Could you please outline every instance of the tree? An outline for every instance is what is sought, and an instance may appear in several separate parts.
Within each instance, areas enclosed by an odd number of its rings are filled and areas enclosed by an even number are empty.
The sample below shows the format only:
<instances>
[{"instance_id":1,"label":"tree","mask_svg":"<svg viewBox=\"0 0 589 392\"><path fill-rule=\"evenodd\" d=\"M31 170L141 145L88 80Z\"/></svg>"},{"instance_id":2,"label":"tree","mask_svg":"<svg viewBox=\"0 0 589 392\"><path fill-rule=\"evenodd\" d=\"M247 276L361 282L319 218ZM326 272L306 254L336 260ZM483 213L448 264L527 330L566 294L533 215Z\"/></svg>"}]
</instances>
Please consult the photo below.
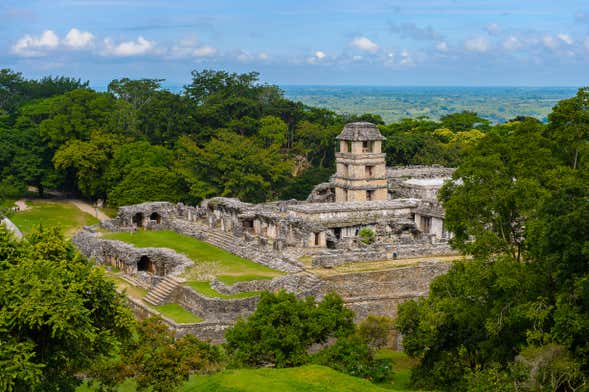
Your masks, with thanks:
<instances>
[{"instance_id":1,"label":"tree","mask_svg":"<svg viewBox=\"0 0 589 392\"><path fill-rule=\"evenodd\" d=\"M291 162L281 155L278 146L274 145L267 148L260 147L254 140L226 131L220 131L217 136L201 147L188 137L180 137L178 149L179 157L179 172L190 186L192 195L197 201L214 195L232 197L237 197L243 200L254 202L275 198L288 177L291 169Z\"/></svg>"},{"instance_id":2,"label":"tree","mask_svg":"<svg viewBox=\"0 0 589 392\"><path fill-rule=\"evenodd\" d=\"M50 148L57 148L66 142L75 139L87 141L94 131L112 131L111 126L112 116L116 108L116 101L112 95L107 93L99 93L84 89L79 89L51 98L44 102L40 102L39 105L46 105L48 110L48 117L39 123L39 131L42 138Z\"/></svg>"},{"instance_id":3,"label":"tree","mask_svg":"<svg viewBox=\"0 0 589 392\"><path fill-rule=\"evenodd\" d=\"M95 377L105 386L112 388L129 378L133 378L141 390L169 391L187 381L189 376L195 374L207 374L221 370L224 365L224 358L220 346L211 345L200 341L190 334L177 338L161 320L156 318L148 318L138 323L136 335L124 345L121 356L108 362L99 363L93 370Z\"/></svg>"},{"instance_id":4,"label":"tree","mask_svg":"<svg viewBox=\"0 0 589 392\"><path fill-rule=\"evenodd\" d=\"M329 337L347 336L354 330L353 319L353 312L345 308L340 297L333 293L326 296L319 304L311 296L304 300L300 300L293 294L282 291L277 293L263 292L255 312L246 320L237 321L234 327L226 331L227 348L236 363L247 366L260 366L268 363L273 364L277 367L292 367L305 363L309 360L308 348L314 343L325 343Z\"/></svg>"},{"instance_id":5,"label":"tree","mask_svg":"<svg viewBox=\"0 0 589 392\"><path fill-rule=\"evenodd\" d=\"M107 180L104 176L113 152L114 146L117 142L116 138L101 132L93 132L89 140L85 141L74 139L68 141L59 148L54 155L53 161L55 168L75 177L76 186L84 196L94 199L106 197L107 189Z\"/></svg>"},{"instance_id":6,"label":"tree","mask_svg":"<svg viewBox=\"0 0 589 392\"><path fill-rule=\"evenodd\" d=\"M585 168L589 168L589 163L586 162L589 151L589 86L578 90L575 97L558 102L548 117L549 123L547 130L547 136L555 142L554 147L564 161L574 169L578 167L581 162Z\"/></svg>"},{"instance_id":7,"label":"tree","mask_svg":"<svg viewBox=\"0 0 589 392\"><path fill-rule=\"evenodd\" d=\"M446 115L441 118L441 122L443 126L448 128L454 131L468 131L474 128L482 130L488 129L490 124L489 120L479 117L475 112L469 111L462 111L462 112L450 114Z\"/></svg>"},{"instance_id":8,"label":"tree","mask_svg":"<svg viewBox=\"0 0 589 392\"><path fill-rule=\"evenodd\" d=\"M258 136L262 141L263 146L267 148L272 145L276 145L280 147L286 143L287 137L286 133L288 128L286 124L280 118L273 116L264 116L260 121L260 127L258 132Z\"/></svg>"},{"instance_id":9,"label":"tree","mask_svg":"<svg viewBox=\"0 0 589 392\"><path fill-rule=\"evenodd\" d=\"M555 162L550 153L548 140L542 136L543 127L535 123L527 122L513 127L512 132L504 137L493 131L482 139L474 150L453 174L453 181L446 184L439 193L446 212L445 223L448 229L454 233L452 244L462 251L480 257L499 252L506 252L519 261L524 247L524 229L526 220L532 213L544 192L543 184L548 180L550 169L555 168Z\"/></svg>"},{"instance_id":10,"label":"tree","mask_svg":"<svg viewBox=\"0 0 589 392\"><path fill-rule=\"evenodd\" d=\"M152 167L146 166L133 169L108 193L108 201L109 205L116 206L135 204L148 201L166 201L174 203L184 199L185 195L182 180L177 173L163 167Z\"/></svg>"},{"instance_id":11,"label":"tree","mask_svg":"<svg viewBox=\"0 0 589 392\"><path fill-rule=\"evenodd\" d=\"M15 243L6 233L4 228L0 227L0 343L0 385L9 390L72 390L78 382L75 375L90 368L92 363L103 358L117 355L120 342L130 337L133 317L125 304L124 297L116 291L113 283L105 277L103 272L77 253L70 242L66 242L57 229L42 230L30 234L23 243Z\"/></svg>"},{"instance_id":12,"label":"tree","mask_svg":"<svg viewBox=\"0 0 589 392\"><path fill-rule=\"evenodd\" d=\"M501 258L492 262L474 261L455 263L447 274L438 277L431 283L428 297L402 304L398 311L397 326L404 337L403 342L404 350L410 355L420 359L419 366L411 373L414 386L425 389L464 390L464 377L472 371L489 367L495 363L506 364L514 359L520 347L526 344L528 334L536 335L549 327L550 322L546 317L550 307L543 299L549 292L542 275L528 268L526 264L515 263L509 258Z\"/></svg>"}]
</instances>

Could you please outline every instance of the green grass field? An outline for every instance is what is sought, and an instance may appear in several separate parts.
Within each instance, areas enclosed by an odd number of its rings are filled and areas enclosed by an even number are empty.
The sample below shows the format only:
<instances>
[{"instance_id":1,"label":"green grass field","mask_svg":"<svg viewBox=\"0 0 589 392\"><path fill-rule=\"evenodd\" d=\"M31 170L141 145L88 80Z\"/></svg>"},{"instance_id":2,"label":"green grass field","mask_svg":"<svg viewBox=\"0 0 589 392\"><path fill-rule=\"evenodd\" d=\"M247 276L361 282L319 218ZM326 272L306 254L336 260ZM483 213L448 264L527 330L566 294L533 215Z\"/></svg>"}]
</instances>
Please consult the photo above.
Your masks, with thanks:
<instances>
[{"instance_id":1,"label":"green grass field","mask_svg":"<svg viewBox=\"0 0 589 392\"><path fill-rule=\"evenodd\" d=\"M410 388L410 379L411 369L416 366L418 360L410 358L403 352L386 349L383 349L376 353L376 358L390 358L393 362L393 376L392 381L382 385L383 387L396 389L402 391L413 391Z\"/></svg>"},{"instance_id":2,"label":"green grass field","mask_svg":"<svg viewBox=\"0 0 589 392\"><path fill-rule=\"evenodd\" d=\"M190 281L185 284L191 287L198 292L208 297L213 298L233 299L246 298L261 294L258 292L247 292L235 294L230 295L221 293L215 290L210 286L210 282L206 281Z\"/></svg>"},{"instance_id":3,"label":"green grass field","mask_svg":"<svg viewBox=\"0 0 589 392\"><path fill-rule=\"evenodd\" d=\"M165 316L179 323L198 323L204 320L185 309L179 304L172 303L170 304L166 304L155 306L155 309Z\"/></svg>"},{"instance_id":4,"label":"green grass field","mask_svg":"<svg viewBox=\"0 0 589 392\"><path fill-rule=\"evenodd\" d=\"M381 388L365 380L346 375L326 367L314 365L310 365L295 368L277 369L268 368L227 370L221 373L209 376L193 376L180 391L189 392L197 391L204 392L272 392L276 391L285 392L323 392L330 391L353 392L361 392L393 391L395 390Z\"/></svg>"},{"instance_id":5,"label":"green grass field","mask_svg":"<svg viewBox=\"0 0 589 392\"><path fill-rule=\"evenodd\" d=\"M95 217L82 211L75 206L66 201L56 200L36 200L32 201L27 201L27 206L32 207L25 211L18 212L11 215L10 218L19 228L25 234L30 233L33 228L41 224L46 227L51 227L58 226L62 228L63 232L66 237L71 237L85 225L92 225L100 222Z\"/></svg>"},{"instance_id":6,"label":"green grass field","mask_svg":"<svg viewBox=\"0 0 589 392\"><path fill-rule=\"evenodd\" d=\"M232 277L237 280L247 280L269 278L281 275L281 273L267 267L232 254L205 242L171 231L155 231L141 230L132 234L127 232L103 233L103 238L123 241L139 247L160 247L169 248L185 255L197 263L196 268L204 266L207 271L213 276Z\"/></svg>"},{"instance_id":7,"label":"green grass field","mask_svg":"<svg viewBox=\"0 0 589 392\"><path fill-rule=\"evenodd\" d=\"M126 294L136 299L141 299L147 295L147 290L143 288L132 285L128 282L120 277L110 275L106 274L115 284L118 288L126 291Z\"/></svg>"}]
</instances>

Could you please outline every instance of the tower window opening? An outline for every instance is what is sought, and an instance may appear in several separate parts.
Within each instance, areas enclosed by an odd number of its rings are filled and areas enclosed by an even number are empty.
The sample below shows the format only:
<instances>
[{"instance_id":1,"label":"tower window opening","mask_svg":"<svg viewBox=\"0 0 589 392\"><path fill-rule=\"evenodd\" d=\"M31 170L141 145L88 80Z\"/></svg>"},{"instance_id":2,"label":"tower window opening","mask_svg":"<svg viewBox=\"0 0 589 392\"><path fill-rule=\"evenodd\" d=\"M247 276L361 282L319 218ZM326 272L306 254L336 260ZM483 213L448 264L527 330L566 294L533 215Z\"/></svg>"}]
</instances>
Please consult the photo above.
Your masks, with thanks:
<instances>
[{"instance_id":1,"label":"tower window opening","mask_svg":"<svg viewBox=\"0 0 589 392\"><path fill-rule=\"evenodd\" d=\"M365 173L366 177L372 177L374 174L374 166L365 166Z\"/></svg>"},{"instance_id":2,"label":"tower window opening","mask_svg":"<svg viewBox=\"0 0 589 392\"><path fill-rule=\"evenodd\" d=\"M374 195L375 191L373 190L367 190L366 193L366 199L367 201L371 201L374 200Z\"/></svg>"}]
</instances>

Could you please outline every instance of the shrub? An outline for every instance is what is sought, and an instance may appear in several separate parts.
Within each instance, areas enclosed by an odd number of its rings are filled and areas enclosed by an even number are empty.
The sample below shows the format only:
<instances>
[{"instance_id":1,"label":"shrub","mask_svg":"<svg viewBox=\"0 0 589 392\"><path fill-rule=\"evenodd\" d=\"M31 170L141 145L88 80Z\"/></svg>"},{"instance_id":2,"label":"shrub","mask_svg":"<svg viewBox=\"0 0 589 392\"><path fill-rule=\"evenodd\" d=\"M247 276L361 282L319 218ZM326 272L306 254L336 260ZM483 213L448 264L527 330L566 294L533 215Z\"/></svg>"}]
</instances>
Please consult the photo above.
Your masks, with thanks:
<instances>
[{"instance_id":1,"label":"shrub","mask_svg":"<svg viewBox=\"0 0 589 392\"><path fill-rule=\"evenodd\" d=\"M339 338L335 344L324 349L318 353L313 357L312 361L317 364L330 367L336 370L350 375L367 379L376 382L381 382L389 380L392 375L392 363L391 358L375 359L374 352L364 340L357 333L350 336Z\"/></svg>"},{"instance_id":2,"label":"shrub","mask_svg":"<svg viewBox=\"0 0 589 392\"><path fill-rule=\"evenodd\" d=\"M344 307L342 299L336 293L328 294L319 304L311 297L304 300L299 299L293 294L282 291L277 293L266 292L262 294L256 310L247 320L238 321L235 326L226 332L227 348L237 366L260 366L268 364L272 364L279 368L296 366L309 362L308 348L315 343L325 343L329 337L334 337L346 336L353 332L354 328L352 311Z\"/></svg>"},{"instance_id":3,"label":"shrub","mask_svg":"<svg viewBox=\"0 0 589 392\"><path fill-rule=\"evenodd\" d=\"M394 330L394 321L386 316L369 315L367 318L358 325L357 334L372 350L377 350L386 346Z\"/></svg>"},{"instance_id":4,"label":"shrub","mask_svg":"<svg viewBox=\"0 0 589 392\"><path fill-rule=\"evenodd\" d=\"M363 243L368 245L373 243L375 239L375 234L373 230L369 228L362 228L359 232L358 234L360 238Z\"/></svg>"}]
</instances>

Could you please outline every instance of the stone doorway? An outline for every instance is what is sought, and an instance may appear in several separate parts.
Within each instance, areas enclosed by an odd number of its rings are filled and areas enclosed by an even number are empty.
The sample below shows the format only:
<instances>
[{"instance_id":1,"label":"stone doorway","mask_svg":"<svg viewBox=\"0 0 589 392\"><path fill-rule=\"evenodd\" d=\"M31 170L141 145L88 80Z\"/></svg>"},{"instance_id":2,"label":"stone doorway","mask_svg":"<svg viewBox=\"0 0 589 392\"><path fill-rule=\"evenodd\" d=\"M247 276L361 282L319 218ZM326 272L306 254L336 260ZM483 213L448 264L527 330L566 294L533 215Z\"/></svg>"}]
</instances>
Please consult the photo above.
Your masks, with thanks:
<instances>
[{"instance_id":1,"label":"stone doorway","mask_svg":"<svg viewBox=\"0 0 589 392\"><path fill-rule=\"evenodd\" d=\"M132 221L132 223L138 227L143 227L144 216L143 213L137 213L133 216Z\"/></svg>"},{"instance_id":2,"label":"stone doorway","mask_svg":"<svg viewBox=\"0 0 589 392\"><path fill-rule=\"evenodd\" d=\"M160 224L161 222L161 215L156 212L155 212L150 215L150 219L151 221L157 223L155 224Z\"/></svg>"},{"instance_id":3,"label":"stone doorway","mask_svg":"<svg viewBox=\"0 0 589 392\"><path fill-rule=\"evenodd\" d=\"M150 258L146 256L142 256L137 263L137 270L138 272L143 271L151 273L155 273L155 267L153 263Z\"/></svg>"}]
</instances>

